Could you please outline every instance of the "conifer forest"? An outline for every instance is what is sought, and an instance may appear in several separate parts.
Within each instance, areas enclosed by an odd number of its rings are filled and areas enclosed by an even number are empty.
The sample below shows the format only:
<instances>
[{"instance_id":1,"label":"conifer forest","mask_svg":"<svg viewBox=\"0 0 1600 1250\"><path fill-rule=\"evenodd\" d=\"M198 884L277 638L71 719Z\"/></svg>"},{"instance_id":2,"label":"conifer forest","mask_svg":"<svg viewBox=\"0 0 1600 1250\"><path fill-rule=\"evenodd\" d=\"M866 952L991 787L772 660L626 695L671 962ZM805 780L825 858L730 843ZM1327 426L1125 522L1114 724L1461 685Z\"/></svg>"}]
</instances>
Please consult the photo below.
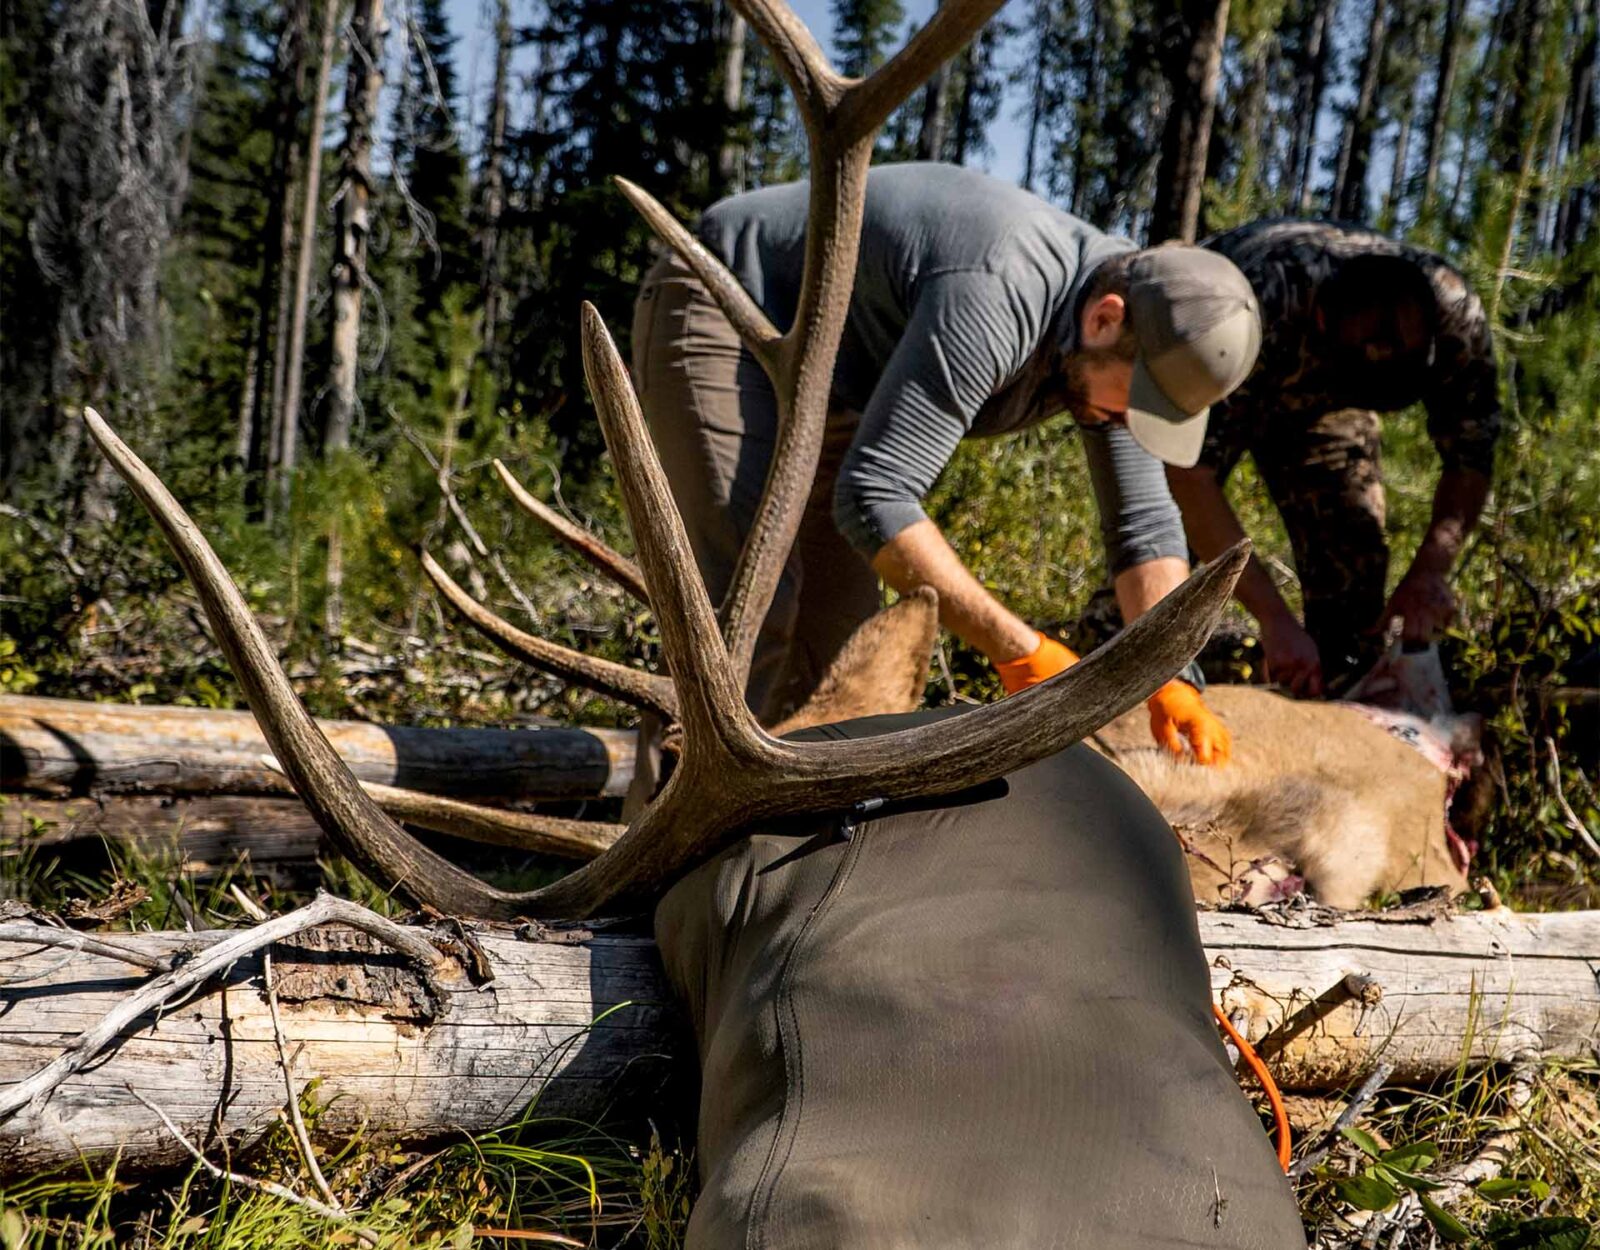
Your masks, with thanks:
<instances>
[{"instance_id":1,"label":"conifer forest","mask_svg":"<svg viewBox=\"0 0 1600 1250\"><path fill-rule=\"evenodd\" d=\"M634 731L638 710L493 647L465 624L424 571L420 552L517 629L605 660L667 674L664 634L648 609L528 517L501 481L509 475L579 528L631 556L637 549L585 373L582 304L593 303L628 361L636 293L662 246L613 178L637 184L686 225L724 197L809 176L807 129L776 58L728 0L7 0L0 12L0 702L0 772L22 768L5 721L49 700L230 712L247 701L180 562L91 435L82 410L95 408L165 483L227 566L298 695L316 717L394 727ZM1488 502L1451 575L1456 614L1438 643L1454 709L1483 717L1483 766L1452 795L1451 826L1472 847L1470 907L1557 914L1600 910L1600 0L1011 0L889 115L873 163L942 162L986 171L1138 246L1203 239L1265 217L1319 218L1358 225L1441 254L1468 280L1491 325L1503 417ZM511 1106L503 1124L396 1146L342 1124L314 1080L295 1093L292 1044L275 1079L289 1104L241 1158L205 1141L179 1166L145 1176L132 1158L0 1176L0 1247L679 1246L695 1194L694 1092L619 1093L589 1118ZM1295 1195L1312 1246L1600 1247L1600 1013L1585 1044L1543 1061L1466 1062L1425 1080L1378 1067L1292 1102ZM298 858L183 850L177 816L140 808L168 839L112 836L66 837L67 803L95 797L37 788L0 776L0 1097L11 1080L7 931L44 915L103 936L238 928L330 892L397 919L409 909L311 830ZM1119 625L1081 442L1064 420L961 444L926 505L966 567L1017 614L1087 654ZM841 75L866 78L937 16L936 0L808 0L795 6ZM1381 426L1391 588L1429 527L1439 460L1420 404ZM1284 599L1300 606L1292 541L1248 457L1226 492ZM1004 692L984 654L943 632L927 671L926 705L996 702ZM1266 673L1255 621L1233 604L1199 657L1209 683L1260 683ZM544 885L566 868L538 853L439 840L505 889ZM629 822L620 789L539 805L566 819ZM144 768L172 747L153 744L125 767Z\"/></svg>"}]
</instances>

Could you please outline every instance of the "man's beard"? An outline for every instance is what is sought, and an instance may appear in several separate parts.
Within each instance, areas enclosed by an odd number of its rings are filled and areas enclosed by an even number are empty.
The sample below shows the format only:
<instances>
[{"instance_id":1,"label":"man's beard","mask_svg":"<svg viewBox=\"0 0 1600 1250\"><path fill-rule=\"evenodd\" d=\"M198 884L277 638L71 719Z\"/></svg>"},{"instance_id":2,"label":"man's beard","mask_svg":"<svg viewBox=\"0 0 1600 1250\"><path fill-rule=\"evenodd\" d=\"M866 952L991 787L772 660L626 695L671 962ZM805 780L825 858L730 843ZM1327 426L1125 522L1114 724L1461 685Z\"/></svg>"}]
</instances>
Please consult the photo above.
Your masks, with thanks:
<instances>
[{"instance_id":1,"label":"man's beard","mask_svg":"<svg viewBox=\"0 0 1600 1250\"><path fill-rule=\"evenodd\" d=\"M1113 347L1080 347L1065 355L1052 381L1051 403L1055 411L1071 413L1079 422L1089 410L1089 373L1091 369L1110 364L1124 364L1135 358L1138 347L1130 334L1125 336Z\"/></svg>"}]
</instances>

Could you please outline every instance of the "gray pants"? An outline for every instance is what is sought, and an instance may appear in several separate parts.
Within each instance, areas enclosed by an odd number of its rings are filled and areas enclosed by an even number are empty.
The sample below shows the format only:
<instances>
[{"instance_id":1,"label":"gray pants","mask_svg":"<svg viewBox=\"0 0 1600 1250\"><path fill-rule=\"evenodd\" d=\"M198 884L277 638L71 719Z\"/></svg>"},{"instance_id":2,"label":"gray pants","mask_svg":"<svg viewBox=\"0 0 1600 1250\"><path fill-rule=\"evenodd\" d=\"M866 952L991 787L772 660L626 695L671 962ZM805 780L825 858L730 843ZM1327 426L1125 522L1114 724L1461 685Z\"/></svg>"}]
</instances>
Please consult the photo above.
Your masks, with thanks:
<instances>
[{"instance_id":1,"label":"gray pants","mask_svg":"<svg viewBox=\"0 0 1600 1250\"><path fill-rule=\"evenodd\" d=\"M646 276L636 301L633 328L633 375L649 427L713 604L721 602L759 503L775 440L778 408L771 383L701 283L674 257L660 259ZM841 537L830 516L834 482L860 415L843 411L830 414L819 466L801 526L758 641L747 694L751 707L768 722L803 703L854 629L882 606L878 581L869 564Z\"/></svg>"}]
</instances>

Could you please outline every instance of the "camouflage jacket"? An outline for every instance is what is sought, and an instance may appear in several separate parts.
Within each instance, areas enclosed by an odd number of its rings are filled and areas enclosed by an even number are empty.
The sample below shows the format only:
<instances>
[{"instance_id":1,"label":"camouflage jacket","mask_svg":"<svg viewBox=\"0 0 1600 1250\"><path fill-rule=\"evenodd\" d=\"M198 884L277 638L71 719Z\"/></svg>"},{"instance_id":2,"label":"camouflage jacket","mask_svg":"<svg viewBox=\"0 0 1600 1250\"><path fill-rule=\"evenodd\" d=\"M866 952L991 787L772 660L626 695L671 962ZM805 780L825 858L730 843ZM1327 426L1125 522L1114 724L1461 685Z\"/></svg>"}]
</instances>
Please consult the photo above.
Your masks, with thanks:
<instances>
[{"instance_id":1,"label":"camouflage jacket","mask_svg":"<svg viewBox=\"0 0 1600 1250\"><path fill-rule=\"evenodd\" d=\"M1225 470L1268 433L1270 426L1297 414L1308 419L1346 407L1394 411L1422 401L1428 413L1428 430L1445 466L1491 472L1501 417L1492 334L1483 306L1460 273L1437 255L1363 229L1316 221L1274 219L1254 222L1206 240L1203 245L1231 258L1251 281L1260 302L1264 335L1256 369L1239 389L1212 409L1202 464ZM1379 397L1352 384L1347 373L1318 358L1319 338L1313 317L1314 293L1347 257L1375 251L1411 258L1426 273L1437 297L1437 326L1432 363Z\"/></svg>"}]
</instances>

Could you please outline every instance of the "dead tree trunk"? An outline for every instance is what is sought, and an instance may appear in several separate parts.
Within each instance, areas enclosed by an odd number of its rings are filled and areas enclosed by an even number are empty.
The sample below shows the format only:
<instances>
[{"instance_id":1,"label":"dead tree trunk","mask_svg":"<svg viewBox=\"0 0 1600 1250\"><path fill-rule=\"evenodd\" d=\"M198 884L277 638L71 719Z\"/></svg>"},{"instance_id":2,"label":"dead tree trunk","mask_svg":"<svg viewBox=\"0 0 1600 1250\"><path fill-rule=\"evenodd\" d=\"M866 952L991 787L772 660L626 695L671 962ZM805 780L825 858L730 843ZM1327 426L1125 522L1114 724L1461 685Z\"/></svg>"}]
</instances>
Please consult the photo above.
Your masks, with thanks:
<instances>
[{"instance_id":1,"label":"dead tree trunk","mask_svg":"<svg viewBox=\"0 0 1600 1250\"><path fill-rule=\"evenodd\" d=\"M247 453L247 496L257 518L268 512L267 472L277 446L271 435L281 420L283 368L286 359L291 285L284 273L295 242L294 190L303 156L302 121L308 52L309 16L307 0L297 0L287 7L274 63L274 108L268 213L263 234L266 246L257 287L257 320L250 353L255 375L248 384L255 401L250 405Z\"/></svg>"},{"instance_id":2,"label":"dead tree trunk","mask_svg":"<svg viewBox=\"0 0 1600 1250\"><path fill-rule=\"evenodd\" d=\"M342 151L335 246L332 266L330 390L323 435L323 454L338 452L349 445L355 406L359 338L366 269L372 188L371 157L374 125L382 82L382 52L385 33L382 0L357 0L350 21L350 59L346 90L346 133Z\"/></svg>"},{"instance_id":3,"label":"dead tree trunk","mask_svg":"<svg viewBox=\"0 0 1600 1250\"><path fill-rule=\"evenodd\" d=\"M330 848L307 808L296 798L241 796L182 797L115 794L69 799L8 794L0 808L0 856L32 855L36 862L48 863L57 858L76 863L91 855L91 864L105 865L105 846L124 848L146 861L168 863L187 880L213 878L246 865L250 874L284 886L316 884L318 856Z\"/></svg>"},{"instance_id":4,"label":"dead tree trunk","mask_svg":"<svg viewBox=\"0 0 1600 1250\"><path fill-rule=\"evenodd\" d=\"M302 194L288 340L285 356L283 397L277 415L271 470L277 504L285 508L296 459L304 363L304 348L312 266L316 253L316 227L320 198L320 181L322 162L322 136L325 124L337 20L342 0L324 0L323 24L320 32L318 72L307 147L306 172Z\"/></svg>"},{"instance_id":5,"label":"dead tree trunk","mask_svg":"<svg viewBox=\"0 0 1600 1250\"><path fill-rule=\"evenodd\" d=\"M917 159L925 161L936 161L941 159L946 143L947 97L949 78L949 62L936 70L924 90L923 111L917 139Z\"/></svg>"},{"instance_id":6,"label":"dead tree trunk","mask_svg":"<svg viewBox=\"0 0 1600 1250\"><path fill-rule=\"evenodd\" d=\"M297 1083L321 1078L315 1134L327 1142L361 1132L421 1141L509 1123L537 1096L541 1115L595 1120L620 1096L662 1079L669 1055L681 1052L653 945L644 938L574 936L568 941L520 940L508 927L479 938L495 980L481 990L459 974L443 982L443 1011L429 1009L430 992L395 952L350 929L324 927L275 946L274 982ZM286 1096L257 954L239 961L225 981L173 1013L139 1021L100 1064L69 1079L37 1112L21 1111L0 1124L0 1179L20 1178L123 1151L122 1174L183 1164L188 1156L133 1090L158 1106L193 1140L213 1146L222 1138L242 1149L272 1129ZM7 976L8 1021L0 1040L0 1093L50 1060L60 1047L99 1021L149 973L99 955L79 954L62 963L62 950L8 941L0 953ZM197 934L106 935L104 940L158 958L212 945L232 934L218 930Z\"/></svg>"},{"instance_id":7,"label":"dead tree trunk","mask_svg":"<svg viewBox=\"0 0 1600 1250\"><path fill-rule=\"evenodd\" d=\"M1164 128L1155 202L1153 206L1149 235L1151 243L1174 239L1193 244L1198 230L1203 186L1230 0L1187 0L1181 7L1181 18L1166 45L1164 61L1172 99Z\"/></svg>"},{"instance_id":8,"label":"dead tree trunk","mask_svg":"<svg viewBox=\"0 0 1600 1250\"><path fill-rule=\"evenodd\" d=\"M441 985L447 1011L430 1013L422 983L392 951L346 928L323 928L279 944L273 966L298 1082L321 1078L316 1135L333 1142L353 1131L414 1141L494 1128L511 1120L537 1095L541 1114L594 1118L616 1100L625 1073L636 1098L663 1080L666 1059L687 1057L652 944L641 938L474 926L493 981L480 989L454 974ZM1426 1082L1468 1063L1586 1057L1600 1040L1600 990L1589 967L1600 944L1600 912L1523 916L1503 909L1407 923L1377 916L1322 917L1298 928L1257 914L1201 913L1199 924L1217 1000L1264 1053L1283 1087L1324 1091L1358 1082L1381 1060L1394 1065L1393 1081ZM106 1158L121 1149L123 1173L187 1162L182 1151L129 1089L153 1101L195 1139L247 1145L271 1129L286 1095L256 955L240 959L226 979L176 1012L135 1023L121 1043L68 1080L37 1110L0 1122L0 1180ZM1 951L11 1000L0 1044L0 1091L34 1073L75 1036L96 1023L148 973L94 954L11 941ZM211 946L229 933L104 934L100 939L146 958Z\"/></svg>"},{"instance_id":9,"label":"dead tree trunk","mask_svg":"<svg viewBox=\"0 0 1600 1250\"><path fill-rule=\"evenodd\" d=\"M1392 158L1390 178L1383 211L1381 229L1391 232L1399 230L1398 220L1406 197L1406 179L1415 106L1414 93L1409 91L1405 98L1404 110L1398 120Z\"/></svg>"},{"instance_id":10,"label":"dead tree trunk","mask_svg":"<svg viewBox=\"0 0 1600 1250\"><path fill-rule=\"evenodd\" d=\"M383 46L387 29L381 0L356 0L351 18L350 59L346 90L346 134L343 148L331 285L331 358L329 394L322 449L324 457L334 457L349 447L357 401L356 391L363 295L368 282L367 259L372 191L371 155L381 87ZM336 645L342 635L342 529L336 514L329 524L326 571L325 632Z\"/></svg>"},{"instance_id":11,"label":"dead tree trunk","mask_svg":"<svg viewBox=\"0 0 1600 1250\"><path fill-rule=\"evenodd\" d=\"M285 795L288 791L282 776L262 762L270 749L251 713L172 707L99 704L21 696L0 696L0 783L6 791L64 795L153 792L168 795ZM319 724L360 780L462 798L525 800L542 798L626 795L632 777L635 737L628 731L543 728L520 730L419 728L321 720Z\"/></svg>"},{"instance_id":12,"label":"dead tree trunk","mask_svg":"<svg viewBox=\"0 0 1600 1250\"><path fill-rule=\"evenodd\" d=\"M483 309L483 356L492 366L502 303L500 260L500 220L505 207L504 170L512 32L509 0L498 0L495 25L496 57L483 166L480 178L480 296Z\"/></svg>"},{"instance_id":13,"label":"dead tree trunk","mask_svg":"<svg viewBox=\"0 0 1600 1250\"><path fill-rule=\"evenodd\" d=\"M724 3L719 24L719 63L721 83L721 98L724 111L723 124L731 131L743 107L745 50L748 37L748 24L743 16ZM716 154L718 189L722 195L734 194L744 189L744 142L734 133L729 133Z\"/></svg>"}]
</instances>

